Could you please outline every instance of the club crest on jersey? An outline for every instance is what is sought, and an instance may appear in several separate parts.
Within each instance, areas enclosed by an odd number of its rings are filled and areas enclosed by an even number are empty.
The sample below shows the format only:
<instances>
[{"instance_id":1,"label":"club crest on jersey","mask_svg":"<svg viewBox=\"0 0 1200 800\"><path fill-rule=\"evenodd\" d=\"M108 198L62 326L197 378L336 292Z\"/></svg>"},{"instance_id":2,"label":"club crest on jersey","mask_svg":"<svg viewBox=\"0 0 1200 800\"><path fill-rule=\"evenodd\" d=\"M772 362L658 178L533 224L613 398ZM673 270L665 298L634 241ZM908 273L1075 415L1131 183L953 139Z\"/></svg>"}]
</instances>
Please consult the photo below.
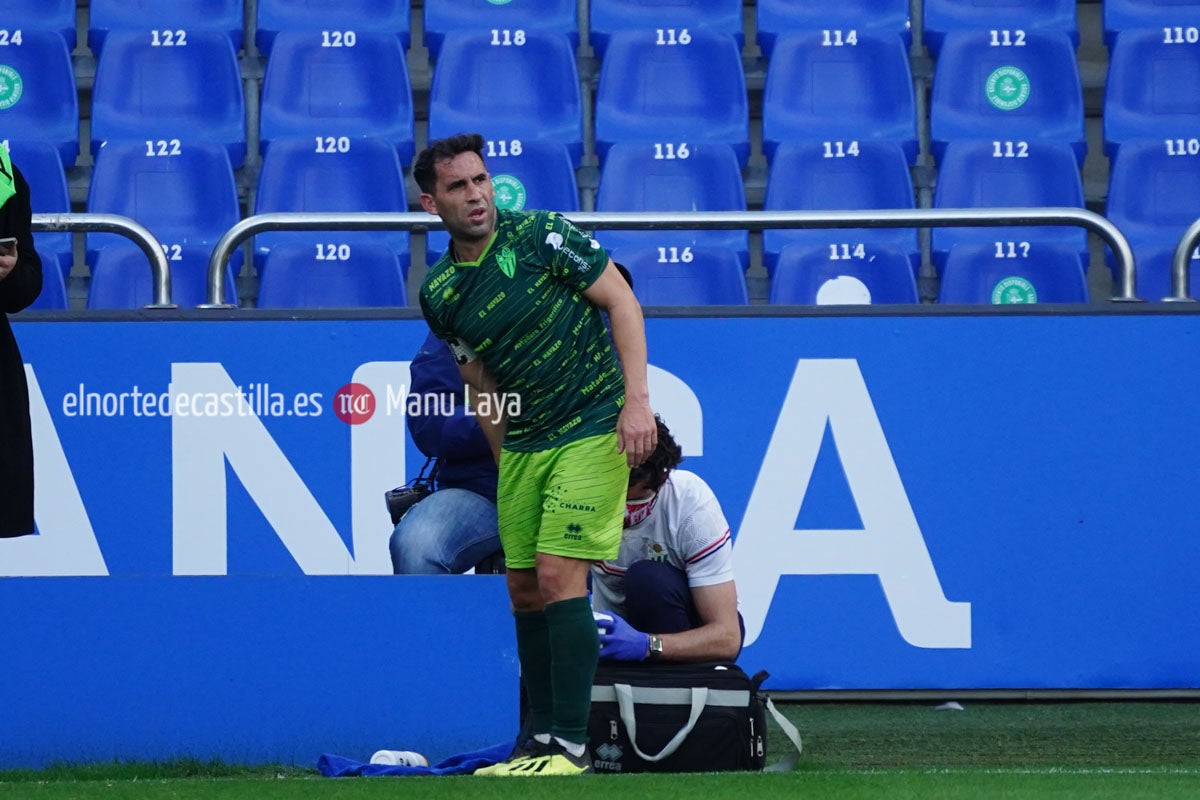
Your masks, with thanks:
<instances>
[{"instance_id":1,"label":"club crest on jersey","mask_svg":"<svg viewBox=\"0 0 1200 800\"><path fill-rule=\"evenodd\" d=\"M515 254L511 248L506 247L498 253L496 260L501 270L506 277L511 278L515 275L516 258Z\"/></svg>"}]
</instances>

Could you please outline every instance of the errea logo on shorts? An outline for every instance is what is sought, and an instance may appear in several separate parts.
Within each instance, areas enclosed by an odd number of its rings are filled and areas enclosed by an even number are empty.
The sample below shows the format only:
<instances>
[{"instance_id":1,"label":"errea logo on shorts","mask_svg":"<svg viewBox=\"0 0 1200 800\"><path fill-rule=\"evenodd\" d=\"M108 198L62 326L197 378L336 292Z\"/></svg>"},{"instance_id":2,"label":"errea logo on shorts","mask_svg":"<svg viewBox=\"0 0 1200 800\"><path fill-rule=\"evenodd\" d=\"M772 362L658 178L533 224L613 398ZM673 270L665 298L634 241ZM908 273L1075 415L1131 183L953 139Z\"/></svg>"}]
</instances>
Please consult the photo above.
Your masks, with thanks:
<instances>
[{"instance_id":1,"label":"errea logo on shorts","mask_svg":"<svg viewBox=\"0 0 1200 800\"><path fill-rule=\"evenodd\" d=\"M0 64L0 110L11 108L19 101L23 94L23 81L19 73L9 65Z\"/></svg>"},{"instance_id":2,"label":"errea logo on shorts","mask_svg":"<svg viewBox=\"0 0 1200 800\"><path fill-rule=\"evenodd\" d=\"M1028 99L1031 88L1029 79L1023 71L1016 67L1010 66L1002 66L993 71L986 80L985 87L986 96L991 104L997 108L1006 111L1014 110L1022 106Z\"/></svg>"}]
</instances>

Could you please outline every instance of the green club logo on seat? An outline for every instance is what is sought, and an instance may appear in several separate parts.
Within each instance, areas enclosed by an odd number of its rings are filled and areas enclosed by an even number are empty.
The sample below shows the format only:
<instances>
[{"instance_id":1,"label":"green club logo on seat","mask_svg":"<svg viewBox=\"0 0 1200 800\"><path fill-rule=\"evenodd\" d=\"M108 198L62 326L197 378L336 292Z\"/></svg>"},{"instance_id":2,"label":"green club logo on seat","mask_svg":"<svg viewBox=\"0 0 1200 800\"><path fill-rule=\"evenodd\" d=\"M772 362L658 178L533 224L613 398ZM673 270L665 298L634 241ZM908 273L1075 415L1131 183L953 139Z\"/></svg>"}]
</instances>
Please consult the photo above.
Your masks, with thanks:
<instances>
[{"instance_id":1,"label":"green club logo on seat","mask_svg":"<svg viewBox=\"0 0 1200 800\"><path fill-rule=\"evenodd\" d=\"M15 105L22 97L24 88L22 78L16 70L6 65L0 64L0 110L7 109Z\"/></svg>"},{"instance_id":2,"label":"green club logo on seat","mask_svg":"<svg viewBox=\"0 0 1200 800\"><path fill-rule=\"evenodd\" d=\"M522 182L514 176L506 174L493 176L492 180L495 192L495 203L497 208L516 211L524 209L527 198L527 194Z\"/></svg>"},{"instance_id":3,"label":"green club logo on seat","mask_svg":"<svg viewBox=\"0 0 1200 800\"><path fill-rule=\"evenodd\" d=\"M1027 279L1017 276L1011 276L1001 280L994 286L991 296L991 304L1032 304L1037 302L1037 293L1035 288Z\"/></svg>"},{"instance_id":4,"label":"green club logo on seat","mask_svg":"<svg viewBox=\"0 0 1200 800\"><path fill-rule=\"evenodd\" d=\"M1017 109L1027 101L1030 93L1030 81L1024 72L1017 67L1006 66L995 69L989 76L986 82L985 89L988 100L996 107L1002 110L1009 111Z\"/></svg>"}]
</instances>

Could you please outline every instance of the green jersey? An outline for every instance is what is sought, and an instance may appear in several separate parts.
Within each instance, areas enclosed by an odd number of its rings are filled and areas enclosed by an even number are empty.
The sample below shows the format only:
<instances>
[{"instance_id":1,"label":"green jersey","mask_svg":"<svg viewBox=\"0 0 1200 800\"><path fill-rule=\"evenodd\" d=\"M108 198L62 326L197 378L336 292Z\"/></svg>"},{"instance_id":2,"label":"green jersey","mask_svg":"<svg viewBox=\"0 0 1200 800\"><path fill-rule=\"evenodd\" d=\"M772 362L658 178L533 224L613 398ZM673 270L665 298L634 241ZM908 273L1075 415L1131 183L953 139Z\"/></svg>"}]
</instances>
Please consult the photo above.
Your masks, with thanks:
<instances>
[{"instance_id":1,"label":"green jersey","mask_svg":"<svg viewBox=\"0 0 1200 800\"><path fill-rule=\"evenodd\" d=\"M431 331L447 342L460 363L479 357L498 383L508 415L505 449L523 452L543 450L614 430L624 398L624 382L610 336L598 308L581 295L604 270L609 256L600 245L556 212L497 210L496 233L477 262L455 263L450 250L431 266L420 290L420 304Z\"/></svg>"}]
</instances>

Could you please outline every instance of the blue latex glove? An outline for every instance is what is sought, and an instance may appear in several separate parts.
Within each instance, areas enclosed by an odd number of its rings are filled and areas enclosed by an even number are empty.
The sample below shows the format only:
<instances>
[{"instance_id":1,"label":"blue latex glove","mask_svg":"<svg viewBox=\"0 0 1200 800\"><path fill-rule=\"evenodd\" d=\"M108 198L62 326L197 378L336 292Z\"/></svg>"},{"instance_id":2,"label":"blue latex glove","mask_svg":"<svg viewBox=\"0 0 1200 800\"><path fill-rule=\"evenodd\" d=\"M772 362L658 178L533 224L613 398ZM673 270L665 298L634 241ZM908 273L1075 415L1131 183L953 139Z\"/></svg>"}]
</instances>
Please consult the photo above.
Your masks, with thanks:
<instances>
[{"instance_id":1,"label":"blue latex glove","mask_svg":"<svg viewBox=\"0 0 1200 800\"><path fill-rule=\"evenodd\" d=\"M619 615L609 612L593 612L597 624L601 646L599 658L623 661L644 661L649 649L649 635L635 629Z\"/></svg>"}]
</instances>

